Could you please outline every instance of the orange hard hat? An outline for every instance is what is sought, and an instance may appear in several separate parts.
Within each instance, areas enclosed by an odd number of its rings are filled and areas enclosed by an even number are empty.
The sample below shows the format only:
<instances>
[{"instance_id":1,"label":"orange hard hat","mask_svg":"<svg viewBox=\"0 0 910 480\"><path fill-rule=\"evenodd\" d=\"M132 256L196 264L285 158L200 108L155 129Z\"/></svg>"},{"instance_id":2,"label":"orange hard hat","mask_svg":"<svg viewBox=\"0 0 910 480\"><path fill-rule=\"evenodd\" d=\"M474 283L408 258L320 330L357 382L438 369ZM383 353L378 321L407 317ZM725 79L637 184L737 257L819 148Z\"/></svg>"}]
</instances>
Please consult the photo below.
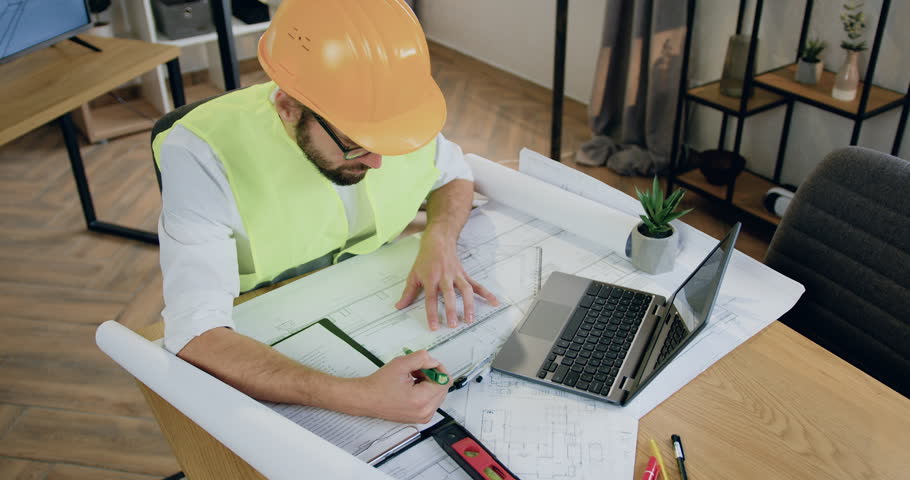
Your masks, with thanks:
<instances>
[{"instance_id":1,"label":"orange hard hat","mask_svg":"<svg viewBox=\"0 0 910 480\"><path fill-rule=\"evenodd\" d=\"M281 89L324 118L363 148L384 155L399 155L414 151L428 143L440 132L446 117L445 101L439 88L431 76L429 54L423 30L408 5L402 0L283 0L259 42L258 56L263 69Z\"/></svg>"}]
</instances>

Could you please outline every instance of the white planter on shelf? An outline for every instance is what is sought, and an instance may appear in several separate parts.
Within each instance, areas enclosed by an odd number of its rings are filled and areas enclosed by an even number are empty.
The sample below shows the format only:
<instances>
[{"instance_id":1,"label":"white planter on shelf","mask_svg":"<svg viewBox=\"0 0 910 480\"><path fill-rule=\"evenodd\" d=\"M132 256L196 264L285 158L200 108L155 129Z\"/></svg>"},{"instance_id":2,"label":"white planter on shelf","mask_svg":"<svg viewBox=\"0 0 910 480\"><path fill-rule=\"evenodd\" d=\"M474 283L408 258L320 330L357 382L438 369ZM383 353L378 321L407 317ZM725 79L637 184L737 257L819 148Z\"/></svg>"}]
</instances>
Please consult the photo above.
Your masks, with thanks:
<instances>
[{"instance_id":1,"label":"white planter on shelf","mask_svg":"<svg viewBox=\"0 0 910 480\"><path fill-rule=\"evenodd\" d=\"M645 235L641 230L647 230L643 223L639 223L632 233L630 259L634 266L645 273L654 274L664 273L672 270L674 265L677 253L679 234L671 225L672 232L670 236L663 238L653 238Z\"/></svg>"},{"instance_id":2,"label":"white planter on shelf","mask_svg":"<svg viewBox=\"0 0 910 480\"><path fill-rule=\"evenodd\" d=\"M805 84L814 85L819 82L823 73L823 64L821 61L813 62L808 62L800 59L797 65L797 68L795 76L795 81Z\"/></svg>"},{"instance_id":3,"label":"white planter on shelf","mask_svg":"<svg viewBox=\"0 0 910 480\"><path fill-rule=\"evenodd\" d=\"M96 22L93 27L86 32L89 35L102 37L106 37L110 38L114 36L112 24L107 22Z\"/></svg>"}]
</instances>

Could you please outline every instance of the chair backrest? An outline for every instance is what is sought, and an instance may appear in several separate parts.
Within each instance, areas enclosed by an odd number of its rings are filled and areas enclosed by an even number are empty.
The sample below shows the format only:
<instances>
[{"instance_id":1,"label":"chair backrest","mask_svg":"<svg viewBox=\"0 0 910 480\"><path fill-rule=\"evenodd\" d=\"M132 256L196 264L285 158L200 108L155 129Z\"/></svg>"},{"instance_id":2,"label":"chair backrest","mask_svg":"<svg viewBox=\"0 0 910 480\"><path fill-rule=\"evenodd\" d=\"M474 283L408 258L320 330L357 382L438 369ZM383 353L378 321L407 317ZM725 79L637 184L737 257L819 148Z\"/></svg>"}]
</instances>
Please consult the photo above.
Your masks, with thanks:
<instances>
[{"instance_id":1,"label":"chair backrest","mask_svg":"<svg viewBox=\"0 0 910 480\"><path fill-rule=\"evenodd\" d=\"M765 263L784 274L805 284L806 292L794 308L782 320L797 331L904 395L910 397L910 229L910 162L868 149L850 146L829 154L797 191L771 242Z\"/></svg>"},{"instance_id":2,"label":"chair backrest","mask_svg":"<svg viewBox=\"0 0 910 480\"><path fill-rule=\"evenodd\" d=\"M181 106L169 112L156 121L152 128L150 141L153 142L157 135L171 128L173 124L182 118L195 108L202 104L219 97L224 94L219 95ZM160 170L154 156L154 149L153 152L153 165L155 169L159 190L161 190L161 177Z\"/></svg>"}]
</instances>

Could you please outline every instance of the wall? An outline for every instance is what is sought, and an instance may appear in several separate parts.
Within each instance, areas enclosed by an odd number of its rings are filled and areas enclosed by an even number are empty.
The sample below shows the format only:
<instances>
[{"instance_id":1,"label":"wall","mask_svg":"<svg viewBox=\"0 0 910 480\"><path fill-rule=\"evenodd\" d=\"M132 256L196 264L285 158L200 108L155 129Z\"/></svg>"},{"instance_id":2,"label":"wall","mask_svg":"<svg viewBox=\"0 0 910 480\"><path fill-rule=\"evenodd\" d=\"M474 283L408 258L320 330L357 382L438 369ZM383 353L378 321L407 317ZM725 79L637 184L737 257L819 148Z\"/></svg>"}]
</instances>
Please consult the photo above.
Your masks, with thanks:
<instances>
[{"instance_id":1,"label":"wall","mask_svg":"<svg viewBox=\"0 0 910 480\"><path fill-rule=\"evenodd\" d=\"M420 0L419 10L427 37L546 87L551 87L555 4L554 0ZM852 121L812 107L797 104L794 110L782 181L798 184L828 151L848 144L852 129ZM605 0L570 0L566 77L566 96L588 103L605 10ZM737 2L733 0L699 0L697 4L690 71L693 85L715 80L720 76L728 38L735 30ZM801 1L766 0L759 35L758 72L791 62L795 59L804 6ZM910 2L893 0L876 71L876 83L904 93L910 83L910 32L900 21L910 18ZM783 119L783 108L750 117L746 122L742 150L751 168L770 176L773 170ZM811 30L830 44L823 57L828 70L837 71L844 56L839 46L842 33L839 17L841 0L815 0ZM891 148L899 115L899 109L864 122L859 145L888 152ZM720 113L698 106L694 111L690 139L696 149L715 148L719 133ZM867 36L870 46L882 0L865 0L868 23ZM910 144L905 131L901 148L903 158L910 158ZM749 0L746 33L750 31L755 0ZM862 55L861 73L865 72L867 52ZM727 139L732 144L734 128L731 122Z\"/></svg>"},{"instance_id":2,"label":"wall","mask_svg":"<svg viewBox=\"0 0 910 480\"><path fill-rule=\"evenodd\" d=\"M555 31L555 0L419 0L418 10L426 35L430 39L539 84L550 88L552 84ZM605 11L605 0L569 0L565 93L569 97L588 104L591 92Z\"/></svg>"}]
</instances>

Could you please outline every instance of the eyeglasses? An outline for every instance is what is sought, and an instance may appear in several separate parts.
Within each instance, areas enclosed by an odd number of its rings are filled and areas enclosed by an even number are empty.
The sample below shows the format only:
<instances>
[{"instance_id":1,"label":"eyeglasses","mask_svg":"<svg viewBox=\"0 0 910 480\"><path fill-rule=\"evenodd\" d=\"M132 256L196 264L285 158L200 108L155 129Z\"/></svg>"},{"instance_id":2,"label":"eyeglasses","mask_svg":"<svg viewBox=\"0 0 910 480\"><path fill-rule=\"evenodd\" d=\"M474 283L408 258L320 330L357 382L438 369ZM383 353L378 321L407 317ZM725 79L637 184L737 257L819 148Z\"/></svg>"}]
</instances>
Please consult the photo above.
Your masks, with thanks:
<instances>
[{"instance_id":1,"label":"eyeglasses","mask_svg":"<svg viewBox=\"0 0 910 480\"><path fill-rule=\"evenodd\" d=\"M313 115L316 120L328 134L336 144L341 151L343 152L345 160L353 160L367 155L372 153L360 146L350 147L346 147L325 120L320 116L314 112Z\"/></svg>"}]
</instances>

